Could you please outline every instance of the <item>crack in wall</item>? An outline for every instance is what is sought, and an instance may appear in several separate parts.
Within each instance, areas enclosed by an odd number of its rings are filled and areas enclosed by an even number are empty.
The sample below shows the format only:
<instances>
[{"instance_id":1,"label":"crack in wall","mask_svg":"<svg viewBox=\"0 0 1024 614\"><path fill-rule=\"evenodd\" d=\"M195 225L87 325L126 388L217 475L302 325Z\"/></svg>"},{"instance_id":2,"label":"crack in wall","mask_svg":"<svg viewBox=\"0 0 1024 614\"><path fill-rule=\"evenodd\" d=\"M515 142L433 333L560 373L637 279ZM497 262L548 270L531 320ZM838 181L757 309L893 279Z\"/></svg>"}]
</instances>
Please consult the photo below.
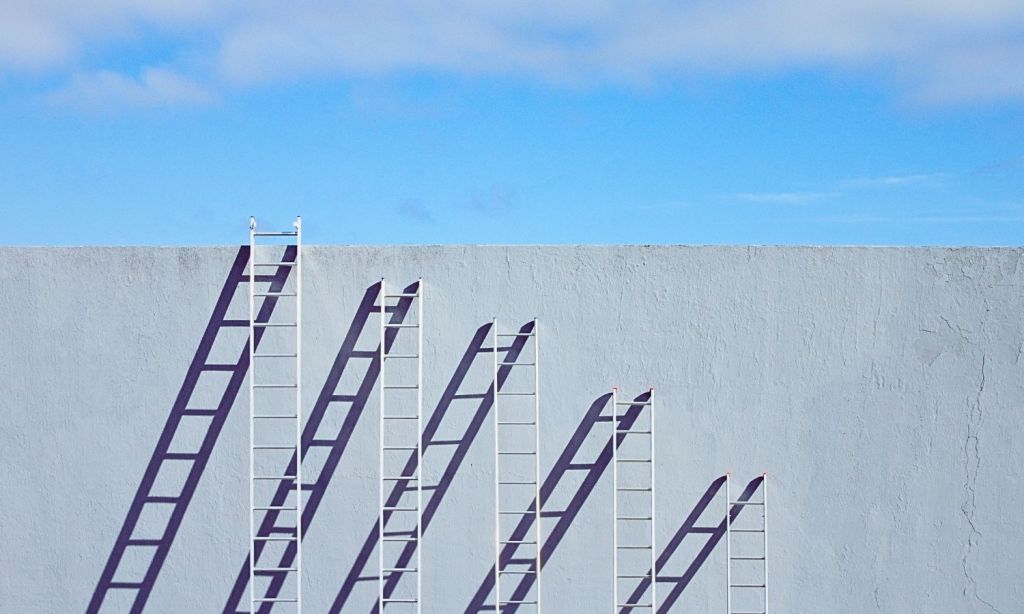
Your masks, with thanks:
<instances>
[{"instance_id":1,"label":"crack in wall","mask_svg":"<svg viewBox=\"0 0 1024 614\"><path fill-rule=\"evenodd\" d=\"M977 506L975 488L981 461L979 433L984 417L981 399L986 383L986 363L987 357L983 352L981 362L981 371L979 385L973 403L969 402L969 410L966 435L964 443L964 467L965 475L964 490L965 494L961 510L970 528L962 560L962 567L967 585L963 591L966 596L969 590L972 597L992 611L1001 614L1000 610L979 595L976 581L971 573L969 560L973 550L982 536L974 521L974 514Z\"/></svg>"}]
</instances>

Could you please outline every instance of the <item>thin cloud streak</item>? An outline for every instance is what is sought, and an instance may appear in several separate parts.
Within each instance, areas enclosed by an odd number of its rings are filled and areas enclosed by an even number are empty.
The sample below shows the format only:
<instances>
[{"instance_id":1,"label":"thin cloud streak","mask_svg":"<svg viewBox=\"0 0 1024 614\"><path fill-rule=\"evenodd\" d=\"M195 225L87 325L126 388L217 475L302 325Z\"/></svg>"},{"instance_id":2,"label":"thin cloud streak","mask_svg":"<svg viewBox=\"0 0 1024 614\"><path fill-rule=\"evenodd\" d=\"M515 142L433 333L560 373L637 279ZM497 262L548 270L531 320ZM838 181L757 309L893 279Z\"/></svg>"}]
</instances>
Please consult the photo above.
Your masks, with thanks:
<instances>
[{"instance_id":1,"label":"thin cloud streak","mask_svg":"<svg viewBox=\"0 0 1024 614\"><path fill-rule=\"evenodd\" d=\"M111 71L76 74L66 86L45 95L45 100L54 105L101 113L128 108L146 108L176 106L202 106L210 104L216 100L216 96L201 85L172 71L162 68L146 67L137 78Z\"/></svg>"},{"instance_id":2,"label":"thin cloud streak","mask_svg":"<svg viewBox=\"0 0 1024 614\"><path fill-rule=\"evenodd\" d=\"M746 192L734 194L734 197L742 201L761 204L800 205L805 205L830 199L842 194L838 192Z\"/></svg>"}]
</instances>

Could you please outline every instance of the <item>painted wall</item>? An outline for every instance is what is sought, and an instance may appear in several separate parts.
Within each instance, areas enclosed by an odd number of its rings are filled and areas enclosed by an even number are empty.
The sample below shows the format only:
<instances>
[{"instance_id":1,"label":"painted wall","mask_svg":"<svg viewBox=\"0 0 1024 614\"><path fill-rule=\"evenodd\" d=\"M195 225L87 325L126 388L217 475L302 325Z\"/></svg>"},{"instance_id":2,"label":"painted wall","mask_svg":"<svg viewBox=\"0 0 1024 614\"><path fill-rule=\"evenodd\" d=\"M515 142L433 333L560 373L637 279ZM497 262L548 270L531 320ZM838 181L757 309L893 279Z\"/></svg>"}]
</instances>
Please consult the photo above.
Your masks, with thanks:
<instances>
[{"instance_id":1,"label":"painted wall","mask_svg":"<svg viewBox=\"0 0 1024 614\"><path fill-rule=\"evenodd\" d=\"M1024 612L1024 566L1022 412L1021 250L1003 249L634 247L309 247L304 252L303 408L318 421L305 472L320 497L304 542L304 611L369 611L376 597L376 575L377 415L374 362L360 353L378 346L378 317L368 312L381 276L396 288L425 279L424 409L430 433L423 466L430 519L424 536L422 585L424 612L477 611L491 603L488 580L493 558L493 435L488 391L492 357L485 349L491 318L510 330L540 318L542 473L550 491L543 530L556 536L542 578L547 612L608 612L612 601L611 479L607 393L616 384L629 399L654 386L657 421L659 598L670 612L725 612L725 547L717 532L726 508L719 477L731 470L736 491L767 470L770 496L770 599L773 612ZM176 533L160 535L170 503L145 505L132 521L132 539L171 543L164 562L146 582L147 612L233 612L248 551L248 398L244 371L202 371L193 364L237 364L247 330L222 324L247 315L246 285L234 283L247 253L229 248L0 249L0 376L0 485L4 494L0 530L0 611L15 613L85 611L150 465L160 468L151 495L180 493L193 461L153 459L162 434L175 436L169 449L194 451L217 419L224 424L203 455L203 466ZM155 547L127 547L114 581L140 583ZM100 611L127 611L138 590L111 588ZM215 407L229 393L219 413L181 417L185 408ZM747 510L736 521L756 520L757 511ZM286 319L283 299L273 317Z\"/></svg>"}]
</instances>

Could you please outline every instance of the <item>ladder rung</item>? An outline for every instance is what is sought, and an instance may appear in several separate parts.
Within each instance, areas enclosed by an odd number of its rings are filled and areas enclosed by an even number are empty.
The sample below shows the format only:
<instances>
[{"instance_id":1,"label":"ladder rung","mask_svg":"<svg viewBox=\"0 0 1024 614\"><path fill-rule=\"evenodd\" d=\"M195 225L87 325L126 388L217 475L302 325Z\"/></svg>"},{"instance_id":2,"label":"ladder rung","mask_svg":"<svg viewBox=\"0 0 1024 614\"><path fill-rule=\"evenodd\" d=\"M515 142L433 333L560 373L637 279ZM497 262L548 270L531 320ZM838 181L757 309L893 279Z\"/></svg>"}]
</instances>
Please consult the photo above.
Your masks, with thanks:
<instances>
[{"instance_id":1,"label":"ladder rung","mask_svg":"<svg viewBox=\"0 0 1024 614\"><path fill-rule=\"evenodd\" d=\"M647 550L653 547L650 545L643 545L631 544L629 545L617 545L616 547L617 549L632 550Z\"/></svg>"},{"instance_id":2,"label":"ladder rung","mask_svg":"<svg viewBox=\"0 0 1024 614\"><path fill-rule=\"evenodd\" d=\"M295 541L297 538L293 536L291 537L275 537L257 536L250 538L254 541Z\"/></svg>"},{"instance_id":3,"label":"ladder rung","mask_svg":"<svg viewBox=\"0 0 1024 614\"><path fill-rule=\"evenodd\" d=\"M617 578L624 579L642 579L649 578L653 575L649 573L647 574L626 574L618 575Z\"/></svg>"},{"instance_id":4,"label":"ladder rung","mask_svg":"<svg viewBox=\"0 0 1024 614\"><path fill-rule=\"evenodd\" d=\"M651 459L641 459L625 458L627 459L618 458L615 462L624 463L652 463Z\"/></svg>"},{"instance_id":5,"label":"ladder rung","mask_svg":"<svg viewBox=\"0 0 1024 614\"><path fill-rule=\"evenodd\" d=\"M536 513L532 510L525 511L498 511L498 514L503 515L519 515L532 514Z\"/></svg>"},{"instance_id":6,"label":"ladder rung","mask_svg":"<svg viewBox=\"0 0 1024 614\"><path fill-rule=\"evenodd\" d=\"M615 519L619 520L636 521L648 521L652 520L652 516L619 516Z\"/></svg>"},{"instance_id":7,"label":"ladder rung","mask_svg":"<svg viewBox=\"0 0 1024 614\"><path fill-rule=\"evenodd\" d=\"M509 570L501 569L497 572L501 574L520 575L527 575L536 573L535 570Z\"/></svg>"},{"instance_id":8,"label":"ladder rung","mask_svg":"<svg viewBox=\"0 0 1024 614\"><path fill-rule=\"evenodd\" d=\"M616 402L616 406L644 406L651 405L651 400L646 402Z\"/></svg>"},{"instance_id":9,"label":"ladder rung","mask_svg":"<svg viewBox=\"0 0 1024 614\"><path fill-rule=\"evenodd\" d=\"M652 434L652 431L648 430L615 430L616 434L641 434L648 435Z\"/></svg>"},{"instance_id":10,"label":"ladder rung","mask_svg":"<svg viewBox=\"0 0 1024 614\"><path fill-rule=\"evenodd\" d=\"M257 598L252 600L255 602L274 602L293 603L297 603L297 599L293 598Z\"/></svg>"},{"instance_id":11,"label":"ladder rung","mask_svg":"<svg viewBox=\"0 0 1024 614\"><path fill-rule=\"evenodd\" d=\"M294 445L254 445L252 449L269 450L293 450L297 447Z\"/></svg>"},{"instance_id":12,"label":"ladder rung","mask_svg":"<svg viewBox=\"0 0 1024 614\"><path fill-rule=\"evenodd\" d=\"M652 606L651 604L635 603L624 603L616 605L620 608L626 607L633 608L651 608Z\"/></svg>"},{"instance_id":13,"label":"ladder rung","mask_svg":"<svg viewBox=\"0 0 1024 614\"><path fill-rule=\"evenodd\" d=\"M535 427L536 423L531 421L524 422L520 421L499 421L498 424L501 425L508 425L525 426L527 425Z\"/></svg>"},{"instance_id":14,"label":"ladder rung","mask_svg":"<svg viewBox=\"0 0 1024 614\"><path fill-rule=\"evenodd\" d=\"M418 446L397 446L387 445L382 447L385 450L416 450Z\"/></svg>"},{"instance_id":15,"label":"ladder rung","mask_svg":"<svg viewBox=\"0 0 1024 614\"><path fill-rule=\"evenodd\" d=\"M537 393L533 392L512 391L512 392L499 391L497 395L504 396L533 396Z\"/></svg>"},{"instance_id":16,"label":"ladder rung","mask_svg":"<svg viewBox=\"0 0 1024 614\"><path fill-rule=\"evenodd\" d=\"M538 603L533 600L503 600L498 603L501 605L513 604L520 605L535 605Z\"/></svg>"},{"instance_id":17,"label":"ladder rung","mask_svg":"<svg viewBox=\"0 0 1024 614\"><path fill-rule=\"evenodd\" d=\"M419 508L415 507L388 506L385 506L381 509L384 511L419 511Z\"/></svg>"},{"instance_id":18,"label":"ladder rung","mask_svg":"<svg viewBox=\"0 0 1024 614\"><path fill-rule=\"evenodd\" d=\"M267 322L263 323L257 322L253 322L251 326L255 327L294 327L298 324L294 323L273 323Z\"/></svg>"},{"instance_id":19,"label":"ladder rung","mask_svg":"<svg viewBox=\"0 0 1024 614\"><path fill-rule=\"evenodd\" d=\"M275 266L292 267L296 265L296 262L286 261L280 262L253 262L252 264L255 266Z\"/></svg>"},{"instance_id":20,"label":"ladder rung","mask_svg":"<svg viewBox=\"0 0 1024 614\"><path fill-rule=\"evenodd\" d=\"M385 541L398 542L415 542L417 538L413 537L390 537L386 536L382 539Z\"/></svg>"},{"instance_id":21,"label":"ladder rung","mask_svg":"<svg viewBox=\"0 0 1024 614\"><path fill-rule=\"evenodd\" d=\"M293 419L297 418L297 414L262 414L260 415L253 415L252 418L255 419L283 419L288 418Z\"/></svg>"},{"instance_id":22,"label":"ladder rung","mask_svg":"<svg viewBox=\"0 0 1024 614\"><path fill-rule=\"evenodd\" d=\"M395 323L387 323L383 325L386 328L419 328L419 324Z\"/></svg>"},{"instance_id":23,"label":"ladder rung","mask_svg":"<svg viewBox=\"0 0 1024 614\"><path fill-rule=\"evenodd\" d=\"M536 366L536 364L531 362L532 363L512 362L497 362L498 366Z\"/></svg>"},{"instance_id":24,"label":"ladder rung","mask_svg":"<svg viewBox=\"0 0 1024 614\"><path fill-rule=\"evenodd\" d=\"M255 353L253 357L260 358L292 358L297 357L297 354L293 353Z\"/></svg>"},{"instance_id":25,"label":"ladder rung","mask_svg":"<svg viewBox=\"0 0 1024 614\"><path fill-rule=\"evenodd\" d=\"M297 477L292 475L276 476L264 476L253 476L252 480L293 480Z\"/></svg>"},{"instance_id":26,"label":"ladder rung","mask_svg":"<svg viewBox=\"0 0 1024 614\"><path fill-rule=\"evenodd\" d=\"M389 358L410 359L419 358L419 355L415 354L385 354L384 356L386 359Z\"/></svg>"},{"instance_id":27,"label":"ladder rung","mask_svg":"<svg viewBox=\"0 0 1024 614\"><path fill-rule=\"evenodd\" d=\"M414 298L420 295L417 293L399 293L395 294L384 294L385 298Z\"/></svg>"},{"instance_id":28,"label":"ladder rung","mask_svg":"<svg viewBox=\"0 0 1024 614\"><path fill-rule=\"evenodd\" d=\"M297 511L297 507L293 506L256 506L251 509L254 511Z\"/></svg>"},{"instance_id":29,"label":"ladder rung","mask_svg":"<svg viewBox=\"0 0 1024 614\"><path fill-rule=\"evenodd\" d=\"M268 237L291 236L297 236L297 231L260 231L255 233L254 231L253 236L258 237Z\"/></svg>"},{"instance_id":30,"label":"ladder rung","mask_svg":"<svg viewBox=\"0 0 1024 614\"><path fill-rule=\"evenodd\" d=\"M765 588L765 584L729 584L730 588Z\"/></svg>"},{"instance_id":31,"label":"ladder rung","mask_svg":"<svg viewBox=\"0 0 1024 614\"><path fill-rule=\"evenodd\" d=\"M650 488L636 487L619 487L615 490L626 492L650 492L651 490Z\"/></svg>"},{"instance_id":32,"label":"ladder rung","mask_svg":"<svg viewBox=\"0 0 1024 614\"><path fill-rule=\"evenodd\" d=\"M763 502L739 501L730 501L729 503L730 505L747 506L763 506L764 504Z\"/></svg>"},{"instance_id":33,"label":"ladder rung","mask_svg":"<svg viewBox=\"0 0 1024 614\"><path fill-rule=\"evenodd\" d=\"M536 544L536 540L508 540L506 541L499 541L500 545L501 544L522 545L523 544L529 545Z\"/></svg>"},{"instance_id":34,"label":"ladder rung","mask_svg":"<svg viewBox=\"0 0 1024 614\"><path fill-rule=\"evenodd\" d=\"M253 388L297 388L296 384L253 384Z\"/></svg>"},{"instance_id":35,"label":"ladder rung","mask_svg":"<svg viewBox=\"0 0 1024 614\"><path fill-rule=\"evenodd\" d=\"M736 556L732 556L729 560L736 560L757 561L761 561L765 560L765 557L758 557Z\"/></svg>"},{"instance_id":36,"label":"ladder rung","mask_svg":"<svg viewBox=\"0 0 1024 614\"><path fill-rule=\"evenodd\" d=\"M265 572L276 573L297 571L296 568L285 567L287 568L253 568L254 573Z\"/></svg>"},{"instance_id":37,"label":"ladder rung","mask_svg":"<svg viewBox=\"0 0 1024 614\"><path fill-rule=\"evenodd\" d=\"M416 476L383 476L381 479L385 481L418 481L420 477Z\"/></svg>"},{"instance_id":38,"label":"ladder rung","mask_svg":"<svg viewBox=\"0 0 1024 614\"><path fill-rule=\"evenodd\" d=\"M383 599L383 603L417 603L418 601L412 598L393 598L387 597Z\"/></svg>"},{"instance_id":39,"label":"ladder rung","mask_svg":"<svg viewBox=\"0 0 1024 614\"><path fill-rule=\"evenodd\" d=\"M729 528L730 532L735 533L764 533L764 529L735 529Z\"/></svg>"},{"instance_id":40,"label":"ladder rung","mask_svg":"<svg viewBox=\"0 0 1024 614\"><path fill-rule=\"evenodd\" d=\"M382 416L382 419L395 420L415 420L419 419L419 416L390 416L384 415L386 416Z\"/></svg>"},{"instance_id":41,"label":"ladder rung","mask_svg":"<svg viewBox=\"0 0 1024 614\"><path fill-rule=\"evenodd\" d=\"M254 292L253 295L255 297L293 297L297 294L293 292L259 292L261 293Z\"/></svg>"},{"instance_id":42,"label":"ladder rung","mask_svg":"<svg viewBox=\"0 0 1024 614\"><path fill-rule=\"evenodd\" d=\"M497 337L530 337L534 336L534 332L528 333L497 333Z\"/></svg>"},{"instance_id":43,"label":"ladder rung","mask_svg":"<svg viewBox=\"0 0 1024 614\"><path fill-rule=\"evenodd\" d=\"M419 570L416 568L407 567L405 568L383 568L382 571L386 573L403 573L407 572L414 573Z\"/></svg>"},{"instance_id":44,"label":"ladder rung","mask_svg":"<svg viewBox=\"0 0 1024 614\"><path fill-rule=\"evenodd\" d=\"M417 385L400 385L384 384L381 388L388 389L416 389L420 387Z\"/></svg>"},{"instance_id":45,"label":"ladder rung","mask_svg":"<svg viewBox=\"0 0 1024 614\"><path fill-rule=\"evenodd\" d=\"M498 481L498 485L536 485L536 481Z\"/></svg>"},{"instance_id":46,"label":"ladder rung","mask_svg":"<svg viewBox=\"0 0 1024 614\"><path fill-rule=\"evenodd\" d=\"M530 451L498 451L497 454L502 455L531 455L531 456L536 454L536 452Z\"/></svg>"}]
</instances>

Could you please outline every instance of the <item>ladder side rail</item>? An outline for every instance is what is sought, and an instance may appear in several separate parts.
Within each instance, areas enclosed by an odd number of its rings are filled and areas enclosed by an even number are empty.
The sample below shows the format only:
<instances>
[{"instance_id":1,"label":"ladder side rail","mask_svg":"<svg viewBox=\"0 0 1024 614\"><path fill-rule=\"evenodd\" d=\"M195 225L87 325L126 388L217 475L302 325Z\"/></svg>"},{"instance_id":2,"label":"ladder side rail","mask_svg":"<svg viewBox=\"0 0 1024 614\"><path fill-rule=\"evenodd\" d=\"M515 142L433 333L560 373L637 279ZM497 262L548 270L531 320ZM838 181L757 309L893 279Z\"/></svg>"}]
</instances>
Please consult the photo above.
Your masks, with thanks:
<instances>
[{"instance_id":1,"label":"ladder side rail","mask_svg":"<svg viewBox=\"0 0 1024 614\"><path fill-rule=\"evenodd\" d=\"M416 526L417 535L416 540L417 551L416 580L416 609L418 614L422 611L422 545L423 523L423 499L422 494L423 476L423 342L424 308L424 290L422 276L417 283L416 299L418 303L417 326L417 407L416 454L417 459L416 484L417 511Z\"/></svg>"},{"instance_id":2,"label":"ladder side rail","mask_svg":"<svg viewBox=\"0 0 1024 614\"><path fill-rule=\"evenodd\" d=\"M618 585L619 581L618 562L619 550L618 527L618 498L619 488L618 465L619 461L617 449L619 441L618 398L618 389L613 387L612 392L611 440L612 456L613 514L612 512L613 527L613 614L619 614L619 596Z\"/></svg>"},{"instance_id":3,"label":"ladder side rail","mask_svg":"<svg viewBox=\"0 0 1024 614\"><path fill-rule=\"evenodd\" d=\"M295 520L296 534L295 544L296 554L295 558L296 580L296 611L301 614L302 608L302 542L304 534L303 527L303 509L302 440L302 374L301 370L302 344L302 232L301 217L297 217L295 221L296 242L295 271L296 269L295 312L295 409L296 416L295 427L296 484Z\"/></svg>"},{"instance_id":4,"label":"ladder side rail","mask_svg":"<svg viewBox=\"0 0 1024 614\"><path fill-rule=\"evenodd\" d=\"M542 539L541 512L543 503L541 491L540 424L539 373L540 366L539 359L539 346L540 338L538 321L535 317L533 324L534 356L533 372L534 376L534 411L535 475L534 479L535 493L534 507L536 568L536 613L540 614L542 599Z\"/></svg>"},{"instance_id":5,"label":"ladder side rail","mask_svg":"<svg viewBox=\"0 0 1024 614\"><path fill-rule=\"evenodd\" d=\"M249 359L249 478L249 508L248 512L249 530L249 578L250 612L256 614L255 575L256 555L255 542L255 456L254 452L255 438L255 389L256 367L254 359L255 347L255 324L254 320L255 302L255 263L257 259L256 252L256 219L251 216L249 238L250 252L248 272L249 281L248 286L249 319L248 324L249 341L248 345Z\"/></svg>"},{"instance_id":6,"label":"ladder side rail","mask_svg":"<svg viewBox=\"0 0 1024 614\"><path fill-rule=\"evenodd\" d=\"M384 598L385 540L384 542L385 527L384 476L385 414L385 362L386 350L385 346L386 336L386 280L382 278L380 284L380 320L379 325L380 343L379 347L380 375L378 382L379 400L379 454L378 479L379 483L378 504L378 542L379 546L378 567L378 598L379 610L382 614L386 608Z\"/></svg>"},{"instance_id":7,"label":"ladder side rail","mask_svg":"<svg viewBox=\"0 0 1024 614\"><path fill-rule=\"evenodd\" d=\"M767 473L762 474L763 520L763 548L764 558L763 562L764 580L764 589L763 593L764 599L763 606L763 613L768 614L768 490Z\"/></svg>"},{"instance_id":8,"label":"ladder side rail","mask_svg":"<svg viewBox=\"0 0 1024 614\"><path fill-rule=\"evenodd\" d=\"M727 591L726 595L727 607L727 614L732 614L732 609L731 601L732 593L731 566L732 560L731 550L732 534L732 510L731 487L731 473L726 472L726 487L725 508L726 542L726 567Z\"/></svg>"},{"instance_id":9,"label":"ladder side rail","mask_svg":"<svg viewBox=\"0 0 1024 614\"><path fill-rule=\"evenodd\" d=\"M494 571L495 593L495 614L501 614L502 608L501 579L502 566L501 529L500 454L500 438L499 433L500 427L498 367L499 338L498 333L498 321L495 317L492 321L492 352L493 366L492 377L494 432L494 462L495 516L495 566Z\"/></svg>"},{"instance_id":10,"label":"ladder side rail","mask_svg":"<svg viewBox=\"0 0 1024 614\"><path fill-rule=\"evenodd\" d=\"M654 390L652 387L649 392L650 431L649 440L651 461L650 466L650 476L651 484L650 501L651 549L650 553L651 565L651 608L652 614L657 614L658 605L657 596L657 566L656 561L657 557L656 524L656 484L655 480L656 472L655 439L656 439L655 418L656 413L655 408Z\"/></svg>"}]
</instances>

